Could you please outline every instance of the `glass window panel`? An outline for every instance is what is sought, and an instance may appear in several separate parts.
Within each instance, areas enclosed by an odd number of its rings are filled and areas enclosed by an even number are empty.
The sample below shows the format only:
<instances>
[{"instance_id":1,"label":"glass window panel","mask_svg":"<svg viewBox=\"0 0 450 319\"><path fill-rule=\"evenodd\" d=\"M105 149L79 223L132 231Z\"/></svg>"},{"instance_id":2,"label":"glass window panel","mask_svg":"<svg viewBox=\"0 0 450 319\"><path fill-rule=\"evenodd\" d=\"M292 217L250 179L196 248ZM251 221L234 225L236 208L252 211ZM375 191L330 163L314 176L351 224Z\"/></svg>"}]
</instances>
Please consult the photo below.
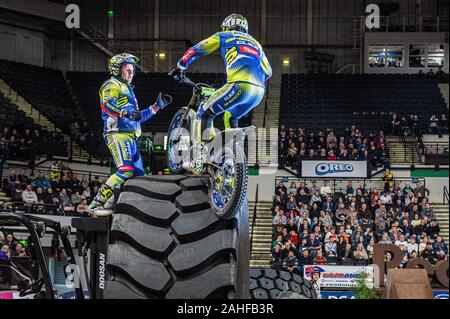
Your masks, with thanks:
<instances>
[{"instance_id":1,"label":"glass window panel","mask_svg":"<svg viewBox=\"0 0 450 319\"><path fill-rule=\"evenodd\" d=\"M386 58L387 64L385 65L389 68L400 68L404 66L404 46L402 45L395 45L391 46L387 46L387 54Z\"/></svg>"},{"instance_id":2,"label":"glass window panel","mask_svg":"<svg viewBox=\"0 0 450 319\"><path fill-rule=\"evenodd\" d=\"M373 68L383 68L385 67L386 59L386 50L385 46L379 45L369 46L369 66Z\"/></svg>"}]
</instances>

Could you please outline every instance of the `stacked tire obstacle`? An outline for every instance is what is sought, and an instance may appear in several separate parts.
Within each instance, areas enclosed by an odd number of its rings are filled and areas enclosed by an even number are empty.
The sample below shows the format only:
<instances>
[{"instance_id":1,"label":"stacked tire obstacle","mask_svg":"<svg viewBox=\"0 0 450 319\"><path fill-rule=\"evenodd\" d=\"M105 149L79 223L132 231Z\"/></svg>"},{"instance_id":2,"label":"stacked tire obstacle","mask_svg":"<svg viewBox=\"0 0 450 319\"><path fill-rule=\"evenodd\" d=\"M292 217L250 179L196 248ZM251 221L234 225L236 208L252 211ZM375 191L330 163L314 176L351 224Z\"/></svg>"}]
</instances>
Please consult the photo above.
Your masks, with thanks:
<instances>
[{"instance_id":1,"label":"stacked tire obstacle","mask_svg":"<svg viewBox=\"0 0 450 319\"><path fill-rule=\"evenodd\" d=\"M134 178L128 181L124 186L117 202L112 222L106 267L109 277L106 282L104 296L109 299L124 298L140 299L145 298L249 298L248 259L248 209L246 205L234 219L224 220L218 219L209 207L207 189L207 179L200 177L189 177L181 175L153 176Z\"/></svg>"}]
</instances>

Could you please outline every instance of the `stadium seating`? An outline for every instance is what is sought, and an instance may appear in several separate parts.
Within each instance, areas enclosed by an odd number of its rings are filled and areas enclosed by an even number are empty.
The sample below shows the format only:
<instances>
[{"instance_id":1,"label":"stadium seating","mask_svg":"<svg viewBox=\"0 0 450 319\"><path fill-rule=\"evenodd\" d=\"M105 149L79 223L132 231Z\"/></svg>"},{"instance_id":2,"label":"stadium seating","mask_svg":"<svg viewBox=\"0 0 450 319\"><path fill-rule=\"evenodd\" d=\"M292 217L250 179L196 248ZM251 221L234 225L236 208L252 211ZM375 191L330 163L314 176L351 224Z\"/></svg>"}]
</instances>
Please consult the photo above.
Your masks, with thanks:
<instances>
[{"instance_id":1,"label":"stadium seating","mask_svg":"<svg viewBox=\"0 0 450 319\"><path fill-rule=\"evenodd\" d=\"M67 72L66 77L61 71L30 65L8 61L0 60L0 77L30 103L67 135L71 135L71 124L78 122L80 126L86 120L92 135L88 143L82 145L90 154L100 158L108 157L109 153L104 143L102 135L103 125L100 114L98 91L101 85L110 75L106 72ZM137 73L134 80L135 90L141 109L154 102L159 92L169 93L174 98L174 102L165 110L159 114L151 121L143 125L143 131L150 132L167 132L170 121L177 110L189 102L192 92L192 88L178 84L165 73ZM217 73L195 73L188 76L196 83L205 83L219 89L226 81L225 74ZM250 115L240 121L241 126L250 125ZM223 129L223 121L218 118L214 123L219 129ZM7 121L15 117L3 115L0 120ZM68 82L72 86L75 100L70 92Z\"/></svg>"},{"instance_id":2,"label":"stadium seating","mask_svg":"<svg viewBox=\"0 0 450 319\"><path fill-rule=\"evenodd\" d=\"M332 127L340 135L352 123L365 130L376 131L382 130L389 131L390 127L390 114L395 112L401 116L412 114L418 114L422 129L425 129L432 114L438 115L447 111L445 102L440 92L435 78L428 78L423 76L402 74L391 75L363 74L354 75L340 74L283 74L280 107L280 124L284 124L288 127L300 127L311 130L325 130Z\"/></svg>"},{"instance_id":3,"label":"stadium seating","mask_svg":"<svg viewBox=\"0 0 450 319\"><path fill-rule=\"evenodd\" d=\"M16 105L12 104L9 99L5 98L1 92L0 94L0 155L4 155L6 159L23 160L29 161L33 155L37 156L45 154L49 151L49 141L53 138L54 153L55 151L57 155L62 155L62 150L65 148L61 141L56 142L55 136L52 137L48 131L40 126L35 124L31 118L27 117L24 112L18 109ZM18 151L11 152L9 140L10 135L14 135L15 139L13 149ZM39 139L34 137L35 131L39 131ZM30 130L30 134L27 138L24 133L26 130ZM4 129L6 128L10 129L8 134L4 134ZM28 145L27 140L33 138L33 143L29 144ZM17 130L17 134L12 134L13 129Z\"/></svg>"},{"instance_id":4,"label":"stadium seating","mask_svg":"<svg viewBox=\"0 0 450 319\"><path fill-rule=\"evenodd\" d=\"M62 72L57 70L8 61L1 60L0 63L0 77L24 98L65 133L70 133L70 126L75 120L82 120L86 117L76 106L68 89Z\"/></svg>"}]
</instances>

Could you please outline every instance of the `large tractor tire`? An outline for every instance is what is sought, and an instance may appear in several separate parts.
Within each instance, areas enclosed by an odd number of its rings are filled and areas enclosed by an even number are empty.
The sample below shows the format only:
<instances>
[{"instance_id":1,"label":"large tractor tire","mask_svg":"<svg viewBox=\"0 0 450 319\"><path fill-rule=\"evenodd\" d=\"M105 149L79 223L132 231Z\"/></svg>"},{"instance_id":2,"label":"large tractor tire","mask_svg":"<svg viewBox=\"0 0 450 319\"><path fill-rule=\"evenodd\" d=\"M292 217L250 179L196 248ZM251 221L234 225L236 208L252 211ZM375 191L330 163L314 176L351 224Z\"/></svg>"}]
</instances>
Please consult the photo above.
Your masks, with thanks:
<instances>
[{"instance_id":1,"label":"large tractor tire","mask_svg":"<svg viewBox=\"0 0 450 319\"><path fill-rule=\"evenodd\" d=\"M286 294L281 294L284 292L291 292L291 299L295 295L295 299L317 299L317 294L309 281L305 280L298 274L272 269L259 269L255 268L250 270L250 293L252 299L287 299Z\"/></svg>"},{"instance_id":2,"label":"large tractor tire","mask_svg":"<svg viewBox=\"0 0 450 319\"><path fill-rule=\"evenodd\" d=\"M222 220L215 216L208 201L207 179L202 177L188 177L179 175L153 176L133 178L125 184L118 199L112 221L106 266L108 275L105 286L104 297L109 299L178 298L186 299L193 298L249 298L249 282L248 207L246 201L237 217L229 220Z\"/></svg>"}]
</instances>

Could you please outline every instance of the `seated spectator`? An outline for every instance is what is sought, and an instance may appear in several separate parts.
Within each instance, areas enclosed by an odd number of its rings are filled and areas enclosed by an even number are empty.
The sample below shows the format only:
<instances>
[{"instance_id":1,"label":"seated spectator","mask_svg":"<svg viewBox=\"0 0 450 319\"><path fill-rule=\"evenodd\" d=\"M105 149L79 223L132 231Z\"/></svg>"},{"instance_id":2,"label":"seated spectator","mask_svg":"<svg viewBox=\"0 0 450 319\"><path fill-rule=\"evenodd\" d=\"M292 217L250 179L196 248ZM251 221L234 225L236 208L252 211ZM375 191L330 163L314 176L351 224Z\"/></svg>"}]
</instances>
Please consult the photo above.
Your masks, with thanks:
<instances>
[{"instance_id":1,"label":"seated spectator","mask_svg":"<svg viewBox=\"0 0 450 319\"><path fill-rule=\"evenodd\" d=\"M332 257L337 257L337 237L332 238L324 244L325 254L327 258Z\"/></svg>"},{"instance_id":2,"label":"seated spectator","mask_svg":"<svg viewBox=\"0 0 450 319\"><path fill-rule=\"evenodd\" d=\"M368 255L365 249L364 248L363 244L359 243L355 251L353 253L353 259L355 264L367 264L368 259L369 259Z\"/></svg>"},{"instance_id":3,"label":"seated spectator","mask_svg":"<svg viewBox=\"0 0 450 319\"><path fill-rule=\"evenodd\" d=\"M54 196L52 199L51 206L47 207L47 213L53 215L60 214L63 210L63 208L58 197Z\"/></svg>"},{"instance_id":4,"label":"seated spectator","mask_svg":"<svg viewBox=\"0 0 450 319\"><path fill-rule=\"evenodd\" d=\"M287 193L288 194L296 194L297 192L297 187L295 182L292 182L290 185L290 187Z\"/></svg>"},{"instance_id":5,"label":"seated spectator","mask_svg":"<svg viewBox=\"0 0 450 319\"><path fill-rule=\"evenodd\" d=\"M371 263L373 259L373 255L374 249L375 241L374 239L370 239L366 249L367 254L369 259L368 259L370 264Z\"/></svg>"},{"instance_id":6,"label":"seated spectator","mask_svg":"<svg viewBox=\"0 0 450 319\"><path fill-rule=\"evenodd\" d=\"M0 255L0 261L7 261L10 257L11 254L9 246L0 242L1 246Z\"/></svg>"},{"instance_id":7,"label":"seated spectator","mask_svg":"<svg viewBox=\"0 0 450 319\"><path fill-rule=\"evenodd\" d=\"M72 204L76 207L81 201L81 197L78 191L76 191L72 194L71 198Z\"/></svg>"},{"instance_id":8,"label":"seated spectator","mask_svg":"<svg viewBox=\"0 0 450 319\"><path fill-rule=\"evenodd\" d=\"M335 213L336 225L341 226L339 225L344 225L349 216L349 211L345 208L345 204L343 203L341 203Z\"/></svg>"},{"instance_id":9,"label":"seated spectator","mask_svg":"<svg viewBox=\"0 0 450 319\"><path fill-rule=\"evenodd\" d=\"M279 210L277 214L277 215L274 216L273 220L273 224L275 225L279 225L281 220L281 225L287 225L287 219L285 215L284 214L283 210Z\"/></svg>"},{"instance_id":10,"label":"seated spectator","mask_svg":"<svg viewBox=\"0 0 450 319\"><path fill-rule=\"evenodd\" d=\"M429 224L426 228L426 232L428 236L432 239L437 239L438 235L440 232L440 227L437 220L433 219L432 219Z\"/></svg>"},{"instance_id":11,"label":"seated spectator","mask_svg":"<svg viewBox=\"0 0 450 319\"><path fill-rule=\"evenodd\" d=\"M319 190L315 190L312 194L314 194L311 197L309 204L312 206L315 203L320 204L320 207L322 203L322 199L320 193L320 191Z\"/></svg>"},{"instance_id":12,"label":"seated spectator","mask_svg":"<svg viewBox=\"0 0 450 319\"><path fill-rule=\"evenodd\" d=\"M361 221L365 219L368 221L372 219L372 214L369 208L368 208L366 203L363 203L360 208L358 212L357 217L359 220L361 224L363 222Z\"/></svg>"},{"instance_id":13,"label":"seated spectator","mask_svg":"<svg viewBox=\"0 0 450 319\"><path fill-rule=\"evenodd\" d=\"M437 255L435 251L433 250L432 245L431 243L428 243L425 248L420 254L419 256L422 258L427 259L430 263L434 265L437 261Z\"/></svg>"},{"instance_id":14,"label":"seated spectator","mask_svg":"<svg viewBox=\"0 0 450 319\"><path fill-rule=\"evenodd\" d=\"M420 225L421 220L419 214L419 213L415 212L417 213L415 213L412 222L411 220L411 225L413 228L413 232L414 230L414 228ZM415 206L416 211L417 211L417 206Z\"/></svg>"},{"instance_id":15,"label":"seated spectator","mask_svg":"<svg viewBox=\"0 0 450 319\"><path fill-rule=\"evenodd\" d=\"M318 249L315 256L313 259L313 264L316 265L326 265L327 263L327 259L323 254L322 249Z\"/></svg>"},{"instance_id":16,"label":"seated spectator","mask_svg":"<svg viewBox=\"0 0 450 319\"><path fill-rule=\"evenodd\" d=\"M283 258L286 258L291 250L292 251L293 251L295 255L296 251L296 248L288 238L285 243L283 249Z\"/></svg>"},{"instance_id":17,"label":"seated spectator","mask_svg":"<svg viewBox=\"0 0 450 319\"><path fill-rule=\"evenodd\" d=\"M35 186L38 187L42 188L42 189L44 193L48 190L47 189L51 187L50 181L46 178L43 172L39 171L39 173L37 177L35 178L34 183Z\"/></svg>"},{"instance_id":18,"label":"seated spectator","mask_svg":"<svg viewBox=\"0 0 450 319\"><path fill-rule=\"evenodd\" d=\"M428 198L430 193L430 192L425 186L423 182L419 181L416 183L416 187L413 192L414 192L414 196L417 198L419 198L419 194L421 194L426 198Z\"/></svg>"},{"instance_id":19,"label":"seated spectator","mask_svg":"<svg viewBox=\"0 0 450 319\"><path fill-rule=\"evenodd\" d=\"M77 206L76 211L81 214L84 215L86 215L88 212L88 203L86 199L84 198L82 198L80 204Z\"/></svg>"},{"instance_id":20,"label":"seated spectator","mask_svg":"<svg viewBox=\"0 0 450 319\"><path fill-rule=\"evenodd\" d=\"M17 243L14 250L11 253L11 257L25 257L27 256L26 249L21 245L23 244Z\"/></svg>"},{"instance_id":21,"label":"seated spectator","mask_svg":"<svg viewBox=\"0 0 450 319\"><path fill-rule=\"evenodd\" d=\"M294 246L296 247L298 246L299 238L297 233L293 228L291 231L290 229L289 235L289 239Z\"/></svg>"},{"instance_id":22,"label":"seated spectator","mask_svg":"<svg viewBox=\"0 0 450 319\"><path fill-rule=\"evenodd\" d=\"M302 254L299 259L299 267L301 271L302 273L303 271L303 266L312 265L313 265L313 259L310 255L308 250L303 250Z\"/></svg>"},{"instance_id":23,"label":"seated spectator","mask_svg":"<svg viewBox=\"0 0 450 319\"><path fill-rule=\"evenodd\" d=\"M444 253L448 255L448 249L447 244L444 243L441 236L437 236L435 241L432 245L434 251L438 253L440 250L444 251Z\"/></svg>"},{"instance_id":24,"label":"seated spectator","mask_svg":"<svg viewBox=\"0 0 450 319\"><path fill-rule=\"evenodd\" d=\"M332 149L328 151L328 153L327 160L332 161L336 161L337 159L337 157Z\"/></svg>"},{"instance_id":25,"label":"seated spectator","mask_svg":"<svg viewBox=\"0 0 450 319\"><path fill-rule=\"evenodd\" d=\"M10 171L8 177L7 176L6 190L10 192L8 193L11 194L15 191L13 191L18 185L20 188L20 183L18 175L16 174L16 170L14 169L10 169Z\"/></svg>"},{"instance_id":26,"label":"seated spectator","mask_svg":"<svg viewBox=\"0 0 450 319\"><path fill-rule=\"evenodd\" d=\"M310 219L314 219L315 217L319 218L320 216L320 210L318 205L317 202L314 202L312 205L312 206L309 211L309 215Z\"/></svg>"},{"instance_id":27,"label":"seated spectator","mask_svg":"<svg viewBox=\"0 0 450 319\"><path fill-rule=\"evenodd\" d=\"M81 197L86 199L88 203L89 204L92 198L90 191L90 189L86 186L84 186L83 191L81 195Z\"/></svg>"},{"instance_id":28,"label":"seated spectator","mask_svg":"<svg viewBox=\"0 0 450 319\"><path fill-rule=\"evenodd\" d=\"M309 218L304 217L300 219L298 225L298 232L303 234L304 231L306 231L308 235L309 234L311 227Z\"/></svg>"},{"instance_id":29,"label":"seated spectator","mask_svg":"<svg viewBox=\"0 0 450 319\"><path fill-rule=\"evenodd\" d=\"M408 256L412 258L412 253L415 252L417 253L419 249L418 244L417 244L415 236L414 235L410 237L409 240L407 248Z\"/></svg>"},{"instance_id":30,"label":"seated spectator","mask_svg":"<svg viewBox=\"0 0 450 319\"><path fill-rule=\"evenodd\" d=\"M292 195L289 195L288 200L286 203L286 209L287 211L294 210L298 212L300 211L300 208L299 208L294 195L290 194Z\"/></svg>"},{"instance_id":31,"label":"seated spectator","mask_svg":"<svg viewBox=\"0 0 450 319\"><path fill-rule=\"evenodd\" d=\"M295 144L296 143L291 143L288 149L288 152L285 160L286 166L293 167L297 166L296 165L296 159L298 151L298 149Z\"/></svg>"},{"instance_id":32,"label":"seated spectator","mask_svg":"<svg viewBox=\"0 0 450 319\"><path fill-rule=\"evenodd\" d=\"M32 205L38 202L38 199L36 194L33 190L32 185L28 184L30 185L27 185L25 190L22 193L22 201L24 202L25 206L27 209L28 210L30 209Z\"/></svg>"},{"instance_id":33,"label":"seated spectator","mask_svg":"<svg viewBox=\"0 0 450 319\"><path fill-rule=\"evenodd\" d=\"M355 196L356 194L356 192L354 188L353 187L352 181L349 181L347 184L345 191L345 194Z\"/></svg>"},{"instance_id":34,"label":"seated spectator","mask_svg":"<svg viewBox=\"0 0 450 319\"><path fill-rule=\"evenodd\" d=\"M41 187L37 187L36 190L36 195L38 200L36 201L40 204L44 204L45 202L45 194L44 194L42 189Z\"/></svg>"},{"instance_id":35,"label":"seated spectator","mask_svg":"<svg viewBox=\"0 0 450 319\"><path fill-rule=\"evenodd\" d=\"M20 184L22 189L25 189L30 182L30 180L27 173L26 169L22 169L21 172L18 177Z\"/></svg>"},{"instance_id":36,"label":"seated spectator","mask_svg":"<svg viewBox=\"0 0 450 319\"><path fill-rule=\"evenodd\" d=\"M314 233L311 233L309 236L308 248L312 257L316 257L315 256L318 250L320 250L322 246L322 244L319 239L317 239Z\"/></svg>"},{"instance_id":37,"label":"seated spectator","mask_svg":"<svg viewBox=\"0 0 450 319\"><path fill-rule=\"evenodd\" d=\"M317 196L316 191L318 192L318 193L320 197L320 189L317 185L317 181L315 180L312 181L312 186L308 189L308 193L311 194L313 194ZM320 202L322 201L320 198Z\"/></svg>"},{"instance_id":38,"label":"seated spectator","mask_svg":"<svg viewBox=\"0 0 450 319\"><path fill-rule=\"evenodd\" d=\"M278 219L278 223L273 225L273 232L274 234L278 234L282 233L286 230L287 232L286 224L283 224L283 220L282 219ZM283 217L285 217L284 215Z\"/></svg>"},{"instance_id":39,"label":"seated spectator","mask_svg":"<svg viewBox=\"0 0 450 319\"><path fill-rule=\"evenodd\" d=\"M298 197L297 198L299 203L302 204L308 204L309 202L309 197L305 190L306 189L299 189Z\"/></svg>"},{"instance_id":40,"label":"seated spectator","mask_svg":"<svg viewBox=\"0 0 450 319\"><path fill-rule=\"evenodd\" d=\"M282 181L281 180L276 188L275 193L276 195L280 195L282 191L285 194L287 194L287 190Z\"/></svg>"},{"instance_id":41,"label":"seated spectator","mask_svg":"<svg viewBox=\"0 0 450 319\"><path fill-rule=\"evenodd\" d=\"M283 263L283 258L281 246L278 244L277 244L273 247L272 252L272 264L277 268L281 268L281 267Z\"/></svg>"},{"instance_id":42,"label":"seated spectator","mask_svg":"<svg viewBox=\"0 0 450 319\"><path fill-rule=\"evenodd\" d=\"M350 242L350 236L346 235L344 231L344 228L342 228L338 237L337 250L337 252L338 260L342 262L347 260L350 252L351 247Z\"/></svg>"},{"instance_id":43,"label":"seated spectator","mask_svg":"<svg viewBox=\"0 0 450 319\"><path fill-rule=\"evenodd\" d=\"M387 232L383 232L380 239L378 243L383 244L392 244L392 240L389 236Z\"/></svg>"},{"instance_id":44,"label":"seated spectator","mask_svg":"<svg viewBox=\"0 0 450 319\"><path fill-rule=\"evenodd\" d=\"M294 268L296 267L297 259L294 253L294 251L290 250L288 253L288 255L284 261L284 263L285 267L288 272L293 272Z\"/></svg>"},{"instance_id":45,"label":"seated spectator","mask_svg":"<svg viewBox=\"0 0 450 319\"><path fill-rule=\"evenodd\" d=\"M330 186L329 185L328 181L324 181L324 185L320 188L320 192L322 196L327 197L325 196L330 196L332 195L332 191Z\"/></svg>"},{"instance_id":46,"label":"seated spectator","mask_svg":"<svg viewBox=\"0 0 450 319\"><path fill-rule=\"evenodd\" d=\"M73 206L72 201L65 188L62 188L60 194L59 199L63 207L64 211L74 211L74 207Z\"/></svg>"},{"instance_id":47,"label":"seated spectator","mask_svg":"<svg viewBox=\"0 0 450 319\"><path fill-rule=\"evenodd\" d=\"M329 213L323 210L321 210L319 220L325 228L332 228L330 227L334 224L333 223L332 219Z\"/></svg>"},{"instance_id":48,"label":"seated spectator","mask_svg":"<svg viewBox=\"0 0 450 319\"><path fill-rule=\"evenodd\" d=\"M398 239L396 240L394 244L397 246L406 253L407 253L408 246L408 242L405 240L405 236L406 235L400 234Z\"/></svg>"},{"instance_id":49,"label":"seated spectator","mask_svg":"<svg viewBox=\"0 0 450 319\"><path fill-rule=\"evenodd\" d=\"M437 115L433 114L430 119L429 122L429 132L433 134L439 133L439 119L435 116Z\"/></svg>"},{"instance_id":50,"label":"seated spectator","mask_svg":"<svg viewBox=\"0 0 450 319\"><path fill-rule=\"evenodd\" d=\"M277 245L281 246L279 247L284 247L283 236L280 234L278 234L272 244L272 249Z\"/></svg>"}]
</instances>

